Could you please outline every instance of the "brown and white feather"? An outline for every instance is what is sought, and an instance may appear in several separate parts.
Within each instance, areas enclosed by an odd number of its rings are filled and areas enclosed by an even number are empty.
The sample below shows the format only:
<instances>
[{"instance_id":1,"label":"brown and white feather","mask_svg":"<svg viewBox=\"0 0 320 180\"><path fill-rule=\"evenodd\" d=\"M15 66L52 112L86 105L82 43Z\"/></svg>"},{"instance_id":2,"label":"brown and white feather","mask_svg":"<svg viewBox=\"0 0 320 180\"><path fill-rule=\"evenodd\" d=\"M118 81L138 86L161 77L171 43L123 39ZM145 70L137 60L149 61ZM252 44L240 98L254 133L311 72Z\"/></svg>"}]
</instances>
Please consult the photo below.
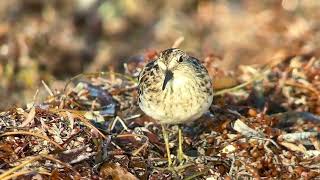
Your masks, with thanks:
<instances>
[{"instance_id":1,"label":"brown and white feather","mask_svg":"<svg viewBox=\"0 0 320 180\"><path fill-rule=\"evenodd\" d=\"M194 120L200 117L211 105L213 97L212 81L205 67L195 58L187 55L186 53L179 49L169 49L160 53L159 57L155 60L148 63L141 72L139 76L139 83L138 87L139 93L139 106L146 114L161 123L170 124L178 124ZM171 72L172 74L168 82L165 82L166 73Z\"/></svg>"}]
</instances>

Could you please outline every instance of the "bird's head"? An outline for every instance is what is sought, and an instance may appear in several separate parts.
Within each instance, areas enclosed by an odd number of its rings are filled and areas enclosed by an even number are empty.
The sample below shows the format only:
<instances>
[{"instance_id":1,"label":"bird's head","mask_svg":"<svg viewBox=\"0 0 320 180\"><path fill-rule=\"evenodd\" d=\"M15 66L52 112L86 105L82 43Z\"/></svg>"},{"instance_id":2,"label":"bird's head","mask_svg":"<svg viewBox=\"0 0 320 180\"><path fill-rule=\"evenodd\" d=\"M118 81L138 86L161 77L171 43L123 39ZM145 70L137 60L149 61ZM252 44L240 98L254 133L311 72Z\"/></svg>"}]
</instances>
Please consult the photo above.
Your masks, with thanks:
<instances>
[{"instance_id":1,"label":"bird's head","mask_svg":"<svg viewBox=\"0 0 320 180\"><path fill-rule=\"evenodd\" d=\"M188 61L189 57L185 52L179 49L175 48L170 48L172 49L169 49L162 51L157 59L157 63L160 68L165 75L164 81L163 83L162 90L164 90L165 89L167 84L173 77L176 71L177 71L180 69L184 69L184 67L188 65Z\"/></svg>"},{"instance_id":2,"label":"bird's head","mask_svg":"<svg viewBox=\"0 0 320 180\"><path fill-rule=\"evenodd\" d=\"M183 51L179 49L175 48L170 48L172 49L168 49L161 52L157 60L157 62L160 68L164 71L170 71L172 72L180 66L181 66L185 63L183 62L188 59L188 55Z\"/></svg>"}]
</instances>

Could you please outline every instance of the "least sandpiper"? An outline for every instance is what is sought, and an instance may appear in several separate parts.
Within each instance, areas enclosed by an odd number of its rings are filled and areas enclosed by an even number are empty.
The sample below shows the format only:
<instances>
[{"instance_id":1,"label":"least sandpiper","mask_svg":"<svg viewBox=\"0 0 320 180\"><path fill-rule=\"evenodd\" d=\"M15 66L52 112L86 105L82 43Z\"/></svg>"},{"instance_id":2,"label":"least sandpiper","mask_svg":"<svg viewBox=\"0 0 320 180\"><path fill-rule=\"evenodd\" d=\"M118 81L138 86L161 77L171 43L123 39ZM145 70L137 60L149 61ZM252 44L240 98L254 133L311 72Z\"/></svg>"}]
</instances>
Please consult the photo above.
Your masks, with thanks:
<instances>
[{"instance_id":1,"label":"least sandpiper","mask_svg":"<svg viewBox=\"0 0 320 180\"><path fill-rule=\"evenodd\" d=\"M212 102L213 96L212 80L211 79L206 68L202 65L198 59L188 55L183 51L177 48L173 48L162 51L156 59L148 63L141 72L139 78L139 98L138 103L143 112L154 119L159 122L162 126L167 153L169 166L172 164L171 160L167 134L162 124L180 124L195 120L208 110ZM182 142L181 130L179 127L179 141L178 158L179 160L183 159Z\"/></svg>"}]
</instances>

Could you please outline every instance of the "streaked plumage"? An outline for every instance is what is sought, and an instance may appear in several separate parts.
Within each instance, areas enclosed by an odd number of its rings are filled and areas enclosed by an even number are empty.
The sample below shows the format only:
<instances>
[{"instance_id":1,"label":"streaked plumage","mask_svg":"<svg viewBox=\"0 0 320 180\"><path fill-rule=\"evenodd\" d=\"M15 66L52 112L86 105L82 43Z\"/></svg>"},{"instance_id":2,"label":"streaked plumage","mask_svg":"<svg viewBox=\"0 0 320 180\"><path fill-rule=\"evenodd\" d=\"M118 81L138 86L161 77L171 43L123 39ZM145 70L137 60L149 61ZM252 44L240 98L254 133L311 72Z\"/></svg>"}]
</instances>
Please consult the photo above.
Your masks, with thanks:
<instances>
[{"instance_id":1,"label":"streaked plumage","mask_svg":"<svg viewBox=\"0 0 320 180\"><path fill-rule=\"evenodd\" d=\"M162 51L157 59L148 63L141 72L139 78L139 107L149 116L163 124L178 124L194 120L200 117L210 106L212 102L213 96L212 82L205 67L195 58L187 55L186 53L179 49L173 48L175 49L169 49Z\"/></svg>"}]
</instances>

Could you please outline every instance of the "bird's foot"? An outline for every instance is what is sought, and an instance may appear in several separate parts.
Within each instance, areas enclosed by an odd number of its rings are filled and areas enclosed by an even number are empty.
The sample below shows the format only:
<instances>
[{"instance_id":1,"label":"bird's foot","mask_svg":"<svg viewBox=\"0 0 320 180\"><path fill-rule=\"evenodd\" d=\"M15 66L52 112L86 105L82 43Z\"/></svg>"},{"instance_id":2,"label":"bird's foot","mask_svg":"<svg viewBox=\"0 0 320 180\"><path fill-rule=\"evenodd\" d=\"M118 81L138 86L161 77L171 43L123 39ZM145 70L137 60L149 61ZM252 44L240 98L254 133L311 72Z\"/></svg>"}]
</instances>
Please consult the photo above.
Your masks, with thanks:
<instances>
[{"instance_id":1,"label":"bird's foot","mask_svg":"<svg viewBox=\"0 0 320 180\"><path fill-rule=\"evenodd\" d=\"M186 162L190 160L190 157L185 154L184 153L181 149L178 149L177 154L177 159L179 163L179 165L182 165Z\"/></svg>"}]
</instances>

